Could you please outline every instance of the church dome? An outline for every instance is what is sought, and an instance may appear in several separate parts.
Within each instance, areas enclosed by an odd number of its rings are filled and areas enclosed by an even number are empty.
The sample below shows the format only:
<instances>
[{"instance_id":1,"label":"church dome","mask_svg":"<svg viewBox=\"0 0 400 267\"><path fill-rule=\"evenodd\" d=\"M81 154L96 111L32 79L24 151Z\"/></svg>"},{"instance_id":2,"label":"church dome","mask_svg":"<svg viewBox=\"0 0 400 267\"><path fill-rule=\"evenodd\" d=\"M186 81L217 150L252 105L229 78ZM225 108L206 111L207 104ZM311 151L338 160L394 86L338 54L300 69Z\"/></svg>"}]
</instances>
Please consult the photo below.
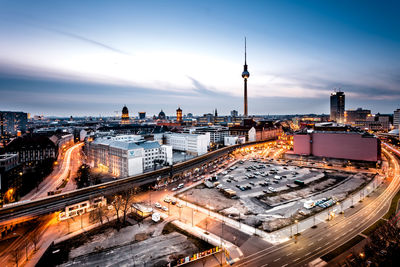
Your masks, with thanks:
<instances>
[{"instance_id":1,"label":"church dome","mask_svg":"<svg viewBox=\"0 0 400 267\"><path fill-rule=\"evenodd\" d=\"M163 110L161 110L158 116L159 119L165 119L166 117L165 112L164 114Z\"/></svg>"},{"instance_id":2,"label":"church dome","mask_svg":"<svg viewBox=\"0 0 400 267\"><path fill-rule=\"evenodd\" d=\"M129 113L128 109L125 105L122 110L122 114L129 114Z\"/></svg>"}]
</instances>

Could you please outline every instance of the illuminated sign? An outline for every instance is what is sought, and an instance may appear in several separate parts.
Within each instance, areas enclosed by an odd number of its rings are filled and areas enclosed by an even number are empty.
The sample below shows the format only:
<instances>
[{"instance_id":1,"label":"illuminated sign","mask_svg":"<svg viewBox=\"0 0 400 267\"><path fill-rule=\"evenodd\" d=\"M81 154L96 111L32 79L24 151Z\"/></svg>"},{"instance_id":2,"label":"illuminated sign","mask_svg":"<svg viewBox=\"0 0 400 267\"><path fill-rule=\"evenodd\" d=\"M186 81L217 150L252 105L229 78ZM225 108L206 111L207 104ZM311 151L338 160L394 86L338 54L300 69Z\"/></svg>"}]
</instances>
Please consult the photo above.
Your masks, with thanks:
<instances>
[{"instance_id":1,"label":"illuminated sign","mask_svg":"<svg viewBox=\"0 0 400 267\"><path fill-rule=\"evenodd\" d=\"M190 262L195 261L208 256L219 252L222 250L221 247L218 246L202 252L196 253L190 256L187 256L184 258L179 259L179 260L171 265L172 266L180 266Z\"/></svg>"}]
</instances>

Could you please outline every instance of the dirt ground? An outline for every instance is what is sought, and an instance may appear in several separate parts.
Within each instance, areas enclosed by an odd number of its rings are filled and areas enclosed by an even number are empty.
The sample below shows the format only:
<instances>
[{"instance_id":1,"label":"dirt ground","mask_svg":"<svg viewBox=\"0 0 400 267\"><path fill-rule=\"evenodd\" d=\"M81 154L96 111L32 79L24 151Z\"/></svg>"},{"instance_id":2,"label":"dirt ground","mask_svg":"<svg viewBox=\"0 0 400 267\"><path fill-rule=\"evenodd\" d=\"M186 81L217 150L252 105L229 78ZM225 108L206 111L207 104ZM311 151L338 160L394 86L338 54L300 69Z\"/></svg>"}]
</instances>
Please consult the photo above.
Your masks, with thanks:
<instances>
[{"instance_id":1,"label":"dirt ground","mask_svg":"<svg viewBox=\"0 0 400 267\"><path fill-rule=\"evenodd\" d=\"M198 205L220 213L232 218L239 220L249 225L254 226L269 232L273 231L290 224L295 219L301 219L314 213L322 210L322 208L317 207L310 211L305 211L308 214L300 215L300 211L304 212L304 201L312 199L317 200L325 197L328 198L332 197L340 201L355 190L370 181L373 175L364 173L351 173L340 171L329 170L325 172L319 171L319 172L312 170L305 171L303 176L307 176L307 184L304 188L300 187L283 189L282 192L254 194L242 195L237 199L232 199L227 197L216 188L208 188L203 185L200 185L177 196L182 199ZM299 172L303 170L298 169Z\"/></svg>"}]
</instances>

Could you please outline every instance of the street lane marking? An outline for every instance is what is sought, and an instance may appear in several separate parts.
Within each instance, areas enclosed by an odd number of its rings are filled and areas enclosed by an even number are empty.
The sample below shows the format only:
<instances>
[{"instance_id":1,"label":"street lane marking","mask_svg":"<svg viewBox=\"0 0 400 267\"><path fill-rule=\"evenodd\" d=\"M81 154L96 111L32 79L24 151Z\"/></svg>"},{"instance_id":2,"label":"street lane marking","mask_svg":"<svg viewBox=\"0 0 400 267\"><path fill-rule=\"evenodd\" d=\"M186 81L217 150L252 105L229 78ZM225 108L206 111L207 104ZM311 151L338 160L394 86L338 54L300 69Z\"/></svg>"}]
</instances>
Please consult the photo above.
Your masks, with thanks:
<instances>
[{"instance_id":1,"label":"street lane marking","mask_svg":"<svg viewBox=\"0 0 400 267\"><path fill-rule=\"evenodd\" d=\"M317 250L321 249L321 247L319 247L315 249L315 250L319 251Z\"/></svg>"},{"instance_id":2,"label":"street lane marking","mask_svg":"<svg viewBox=\"0 0 400 267\"><path fill-rule=\"evenodd\" d=\"M309 252L304 255L307 256L311 254L311 252Z\"/></svg>"},{"instance_id":3,"label":"street lane marking","mask_svg":"<svg viewBox=\"0 0 400 267\"><path fill-rule=\"evenodd\" d=\"M280 260L282 258L278 258L273 261L274 262L276 262Z\"/></svg>"},{"instance_id":4,"label":"street lane marking","mask_svg":"<svg viewBox=\"0 0 400 267\"><path fill-rule=\"evenodd\" d=\"M283 265L281 266L284 267L285 267L289 264L285 264Z\"/></svg>"},{"instance_id":5,"label":"street lane marking","mask_svg":"<svg viewBox=\"0 0 400 267\"><path fill-rule=\"evenodd\" d=\"M289 256L293 254L293 252L292 252L288 254L286 255Z\"/></svg>"},{"instance_id":6,"label":"street lane marking","mask_svg":"<svg viewBox=\"0 0 400 267\"><path fill-rule=\"evenodd\" d=\"M321 238L316 241L320 241L324 238Z\"/></svg>"},{"instance_id":7,"label":"street lane marking","mask_svg":"<svg viewBox=\"0 0 400 267\"><path fill-rule=\"evenodd\" d=\"M315 243L313 242L308 245L309 246L311 246Z\"/></svg>"},{"instance_id":8,"label":"street lane marking","mask_svg":"<svg viewBox=\"0 0 400 267\"><path fill-rule=\"evenodd\" d=\"M294 262L300 260L300 258L298 258L293 261Z\"/></svg>"},{"instance_id":9,"label":"street lane marking","mask_svg":"<svg viewBox=\"0 0 400 267\"><path fill-rule=\"evenodd\" d=\"M303 249L304 248L298 248L297 250L299 251Z\"/></svg>"},{"instance_id":10,"label":"street lane marking","mask_svg":"<svg viewBox=\"0 0 400 267\"><path fill-rule=\"evenodd\" d=\"M333 240L335 240L339 239L339 237L337 237Z\"/></svg>"}]
</instances>

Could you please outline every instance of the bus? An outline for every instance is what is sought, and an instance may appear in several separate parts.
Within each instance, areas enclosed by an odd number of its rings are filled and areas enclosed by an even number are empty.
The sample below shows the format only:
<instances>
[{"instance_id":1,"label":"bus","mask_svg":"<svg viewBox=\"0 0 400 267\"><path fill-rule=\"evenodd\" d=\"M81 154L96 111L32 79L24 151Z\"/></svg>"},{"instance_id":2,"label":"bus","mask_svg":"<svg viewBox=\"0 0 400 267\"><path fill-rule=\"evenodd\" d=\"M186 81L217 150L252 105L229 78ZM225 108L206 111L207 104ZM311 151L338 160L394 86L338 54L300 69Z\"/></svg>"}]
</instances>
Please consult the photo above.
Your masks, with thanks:
<instances>
[{"instance_id":1,"label":"bus","mask_svg":"<svg viewBox=\"0 0 400 267\"><path fill-rule=\"evenodd\" d=\"M295 180L294 183L295 184L299 185L300 186L304 186L305 185L304 181L299 180Z\"/></svg>"}]
</instances>

